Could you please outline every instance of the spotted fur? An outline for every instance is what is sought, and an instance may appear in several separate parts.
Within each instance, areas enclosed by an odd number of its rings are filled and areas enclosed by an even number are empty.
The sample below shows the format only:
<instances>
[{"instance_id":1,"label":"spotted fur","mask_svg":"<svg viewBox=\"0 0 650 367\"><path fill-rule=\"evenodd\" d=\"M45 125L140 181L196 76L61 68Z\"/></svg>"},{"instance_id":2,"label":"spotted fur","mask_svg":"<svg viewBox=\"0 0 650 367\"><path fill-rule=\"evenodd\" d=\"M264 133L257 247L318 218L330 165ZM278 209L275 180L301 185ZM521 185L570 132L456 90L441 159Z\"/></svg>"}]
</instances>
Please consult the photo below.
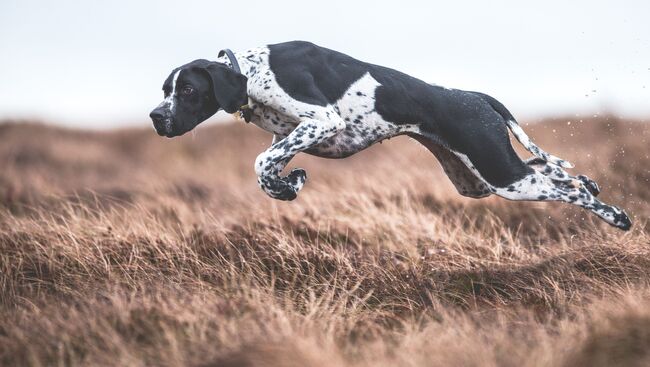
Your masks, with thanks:
<instances>
[{"instance_id":1,"label":"spotted fur","mask_svg":"<svg viewBox=\"0 0 650 367\"><path fill-rule=\"evenodd\" d=\"M362 62L344 54L305 42L294 41L234 53L242 74L233 75L231 60L225 54L213 62L198 60L184 66L180 70L206 70L211 79L211 90L215 99L203 88L205 109L223 108L230 112L237 106L247 102L250 112L249 121L274 135L272 145L258 156L254 164L260 187L271 197L282 200L294 200L308 177L303 169L293 169L286 177L281 174L291 159L300 152L328 158L343 158L356 153L375 143L399 135L409 135L427 147L437 158L461 195L478 198L494 194L510 200L561 201L589 210L613 226L626 230L631 227L631 222L623 210L603 203L594 197L600 192L597 184L585 176L571 176L562 168L572 168L571 164L544 151L532 142L507 109L495 99L485 94L432 85L395 70ZM180 122L165 131L158 128L163 116L173 115L171 109L151 114L160 135L175 136L186 132L187 128L174 129L176 125L193 127L204 119L193 117L202 113L188 114L190 122ZM510 144L509 130L535 157L526 161L520 160ZM181 74L182 83L192 83L193 73ZM227 93L223 88L232 88L232 93ZM176 85L177 72L173 79Z\"/></svg>"}]
</instances>

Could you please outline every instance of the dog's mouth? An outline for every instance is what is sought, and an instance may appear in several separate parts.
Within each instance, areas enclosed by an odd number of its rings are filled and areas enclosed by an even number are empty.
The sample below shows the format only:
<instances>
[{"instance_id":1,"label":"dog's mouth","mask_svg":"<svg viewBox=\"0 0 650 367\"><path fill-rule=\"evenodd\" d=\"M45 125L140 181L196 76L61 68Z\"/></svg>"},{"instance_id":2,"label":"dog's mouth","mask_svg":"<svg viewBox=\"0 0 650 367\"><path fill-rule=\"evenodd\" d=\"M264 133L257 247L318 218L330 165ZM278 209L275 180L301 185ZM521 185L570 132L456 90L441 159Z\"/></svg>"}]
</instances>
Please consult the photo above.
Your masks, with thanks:
<instances>
[{"instance_id":1,"label":"dog's mouth","mask_svg":"<svg viewBox=\"0 0 650 367\"><path fill-rule=\"evenodd\" d=\"M183 135L189 130L182 128L180 128L172 124L171 125L171 120L164 120L159 123L154 123L154 128L157 134L164 137L171 138Z\"/></svg>"},{"instance_id":2,"label":"dog's mouth","mask_svg":"<svg viewBox=\"0 0 650 367\"><path fill-rule=\"evenodd\" d=\"M174 134L172 120L171 118L167 118L162 120L154 122L154 128L159 136L172 137L177 135L178 134Z\"/></svg>"}]
</instances>

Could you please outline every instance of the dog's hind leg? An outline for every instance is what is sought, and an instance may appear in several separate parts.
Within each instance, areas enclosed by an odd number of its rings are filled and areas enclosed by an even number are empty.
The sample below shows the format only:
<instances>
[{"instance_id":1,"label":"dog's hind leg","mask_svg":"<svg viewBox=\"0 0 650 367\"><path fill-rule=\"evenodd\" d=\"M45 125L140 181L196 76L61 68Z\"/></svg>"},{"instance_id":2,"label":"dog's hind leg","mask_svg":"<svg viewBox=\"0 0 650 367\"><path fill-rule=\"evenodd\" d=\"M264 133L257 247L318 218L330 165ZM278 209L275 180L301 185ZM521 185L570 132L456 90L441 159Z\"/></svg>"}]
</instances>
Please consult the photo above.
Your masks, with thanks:
<instances>
[{"instance_id":1,"label":"dog's hind leg","mask_svg":"<svg viewBox=\"0 0 650 367\"><path fill-rule=\"evenodd\" d=\"M549 163L538 157L534 157L525 161L525 163L546 176L554 180L568 183L573 182L575 186L580 187L582 184L593 196L598 196L600 192L600 189L597 183L585 175L572 176L559 166L554 164Z\"/></svg>"},{"instance_id":2,"label":"dog's hind leg","mask_svg":"<svg viewBox=\"0 0 650 367\"><path fill-rule=\"evenodd\" d=\"M523 178L503 188L495 188L495 193L504 198L511 200L542 201L562 201L589 210L611 225L624 230L628 230L632 224L629 218L624 211L617 207L606 204L600 201L585 188L581 183L577 185L575 181L563 181L555 180L539 172L536 171Z\"/></svg>"},{"instance_id":3,"label":"dog's hind leg","mask_svg":"<svg viewBox=\"0 0 650 367\"><path fill-rule=\"evenodd\" d=\"M513 170L511 174L512 179L510 184L502 185L490 184L482 178L481 169L474 165L470 157L462 153L452 151L465 166L481 180L486 183L490 192L507 199L518 201L562 201L589 210L611 225L627 231L631 226L631 221L623 210L617 207L606 204L598 200L583 184L581 180L556 180L531 168L528 173L522 177L518 177L519 170ZM510 166L499 160L495 160L492 169L501 170L504 174Z\"/></svg>"},{"instance_id":4,"label":"dog's hind leg","mask_svg":"<svg viewBox=\"0 0 650 367\"><path fill-rule=\"evenodd\" d=\"M489 185L490 191L508 200L537 201L562 201L589 210L610 224L626 231L631 227L631 221L622 209L600 202L582 183L581 179L564 178L565 172L555 172L556 180L532 168L537 161L531 161L527 164L519 158L510 143L508 129L509 127L525 147L544 162L549 162L552 166L573 167L570 163L549 154L532 143L521 129L502 111L493 110L491 105L478 103L465 95L467 102L475 107L469 115L457 115L453 123L431 123L423 124L422 135L434 137L438 135L445 142L451 152L474 174Z\"/></svg>"},{"instance_id":5,"label":"dog's hind leg","mask_svg":"<svg viewBox=\"0 0 650 367\"><path fill-rule=\"evenodd\" d=\"M413 139L418 141L436 156L446 174L455 187L459 194L467 197L476 198L486 197L492 194L489 185L483 180L476 175L451 151L431 138L423 135L409 134Z\"/></svg>"},{"instance_id":6,"label":"dog's hind leg","mask_svg":"<svg viewBox=\"0 0 650 367\"><path fill-rule=\"evenodd\" d=\"M471 145L465 143L466 150L462 152L450 150L474 175L487 184L489 191L506 199L520 201L562 201L591 211L609 224L627 231L631 226L631 222L625 212L617 207L606 204L600 201L588 190L580 179L565 178L566 173L555 172L557 180L540 172L519 159L507 140L507 136L503 132L499 134L484 134L480 144ZM550 165L551 168L558 165Z\"/></svg>"}]
</instances>

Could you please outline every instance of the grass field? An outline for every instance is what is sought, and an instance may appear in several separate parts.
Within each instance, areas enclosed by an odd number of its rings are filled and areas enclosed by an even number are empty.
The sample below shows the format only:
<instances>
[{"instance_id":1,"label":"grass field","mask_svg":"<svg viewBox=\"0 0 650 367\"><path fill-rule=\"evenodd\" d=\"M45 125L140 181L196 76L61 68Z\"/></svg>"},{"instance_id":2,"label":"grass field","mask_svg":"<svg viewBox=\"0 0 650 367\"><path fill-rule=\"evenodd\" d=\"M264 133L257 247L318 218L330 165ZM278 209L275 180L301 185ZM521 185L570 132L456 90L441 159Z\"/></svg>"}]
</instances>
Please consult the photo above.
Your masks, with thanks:
<instances>
[{"instance_id":1,"label":"grass field","mask_svg":"<svg viewBox=\"0 0 650 367\"><path fill-rule=\"evenodd\" d=\"M459 196L432 155L416 142L402 136L343 160L328 160L300 155L289 166L307 169L308 182L294 202L273 201L258 188L252 166L256 155L269 145L271 137L253 126L240 123L198 128L197 133L171 140L158 137L151 129L87 132L31 124L3 123L0 131L0 364L10 366L90 365L101 366L650 366L650 124L599 116L591 119L564 118L523 126L540 147L577 165L572 172L587 174L601 184L603 200L626 209L635 224L629 233L608 226L589 212L558 203L510 202L499 198L471 199Z\"/></svg>"}]
</instances>

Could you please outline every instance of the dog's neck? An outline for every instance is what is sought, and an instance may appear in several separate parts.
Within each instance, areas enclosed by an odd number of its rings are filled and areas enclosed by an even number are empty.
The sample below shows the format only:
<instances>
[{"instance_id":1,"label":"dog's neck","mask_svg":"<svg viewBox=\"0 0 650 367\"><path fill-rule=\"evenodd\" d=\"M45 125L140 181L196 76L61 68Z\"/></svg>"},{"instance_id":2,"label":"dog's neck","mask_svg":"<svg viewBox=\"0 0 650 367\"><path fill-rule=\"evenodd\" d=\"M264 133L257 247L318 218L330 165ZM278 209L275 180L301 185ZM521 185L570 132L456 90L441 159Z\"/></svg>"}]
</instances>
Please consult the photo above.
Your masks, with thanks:
<instances>
[{"instance_id":1,"label":"dog's neck","mask_svg":"<svg viewBox=\"0 0 650 367\"><path fill-rule=\"evenodd\" d=\"M263 47L256 48L241 52L233 52L234 55L240 68L241 73L249 79L255 75L260 70L259 65L266 62L268 58L268 48ZM232 67L232 63L230 59L227 55L222 55L216 59L216 61L225 64L230 67Z\"/></svg>"}]
</instances>

